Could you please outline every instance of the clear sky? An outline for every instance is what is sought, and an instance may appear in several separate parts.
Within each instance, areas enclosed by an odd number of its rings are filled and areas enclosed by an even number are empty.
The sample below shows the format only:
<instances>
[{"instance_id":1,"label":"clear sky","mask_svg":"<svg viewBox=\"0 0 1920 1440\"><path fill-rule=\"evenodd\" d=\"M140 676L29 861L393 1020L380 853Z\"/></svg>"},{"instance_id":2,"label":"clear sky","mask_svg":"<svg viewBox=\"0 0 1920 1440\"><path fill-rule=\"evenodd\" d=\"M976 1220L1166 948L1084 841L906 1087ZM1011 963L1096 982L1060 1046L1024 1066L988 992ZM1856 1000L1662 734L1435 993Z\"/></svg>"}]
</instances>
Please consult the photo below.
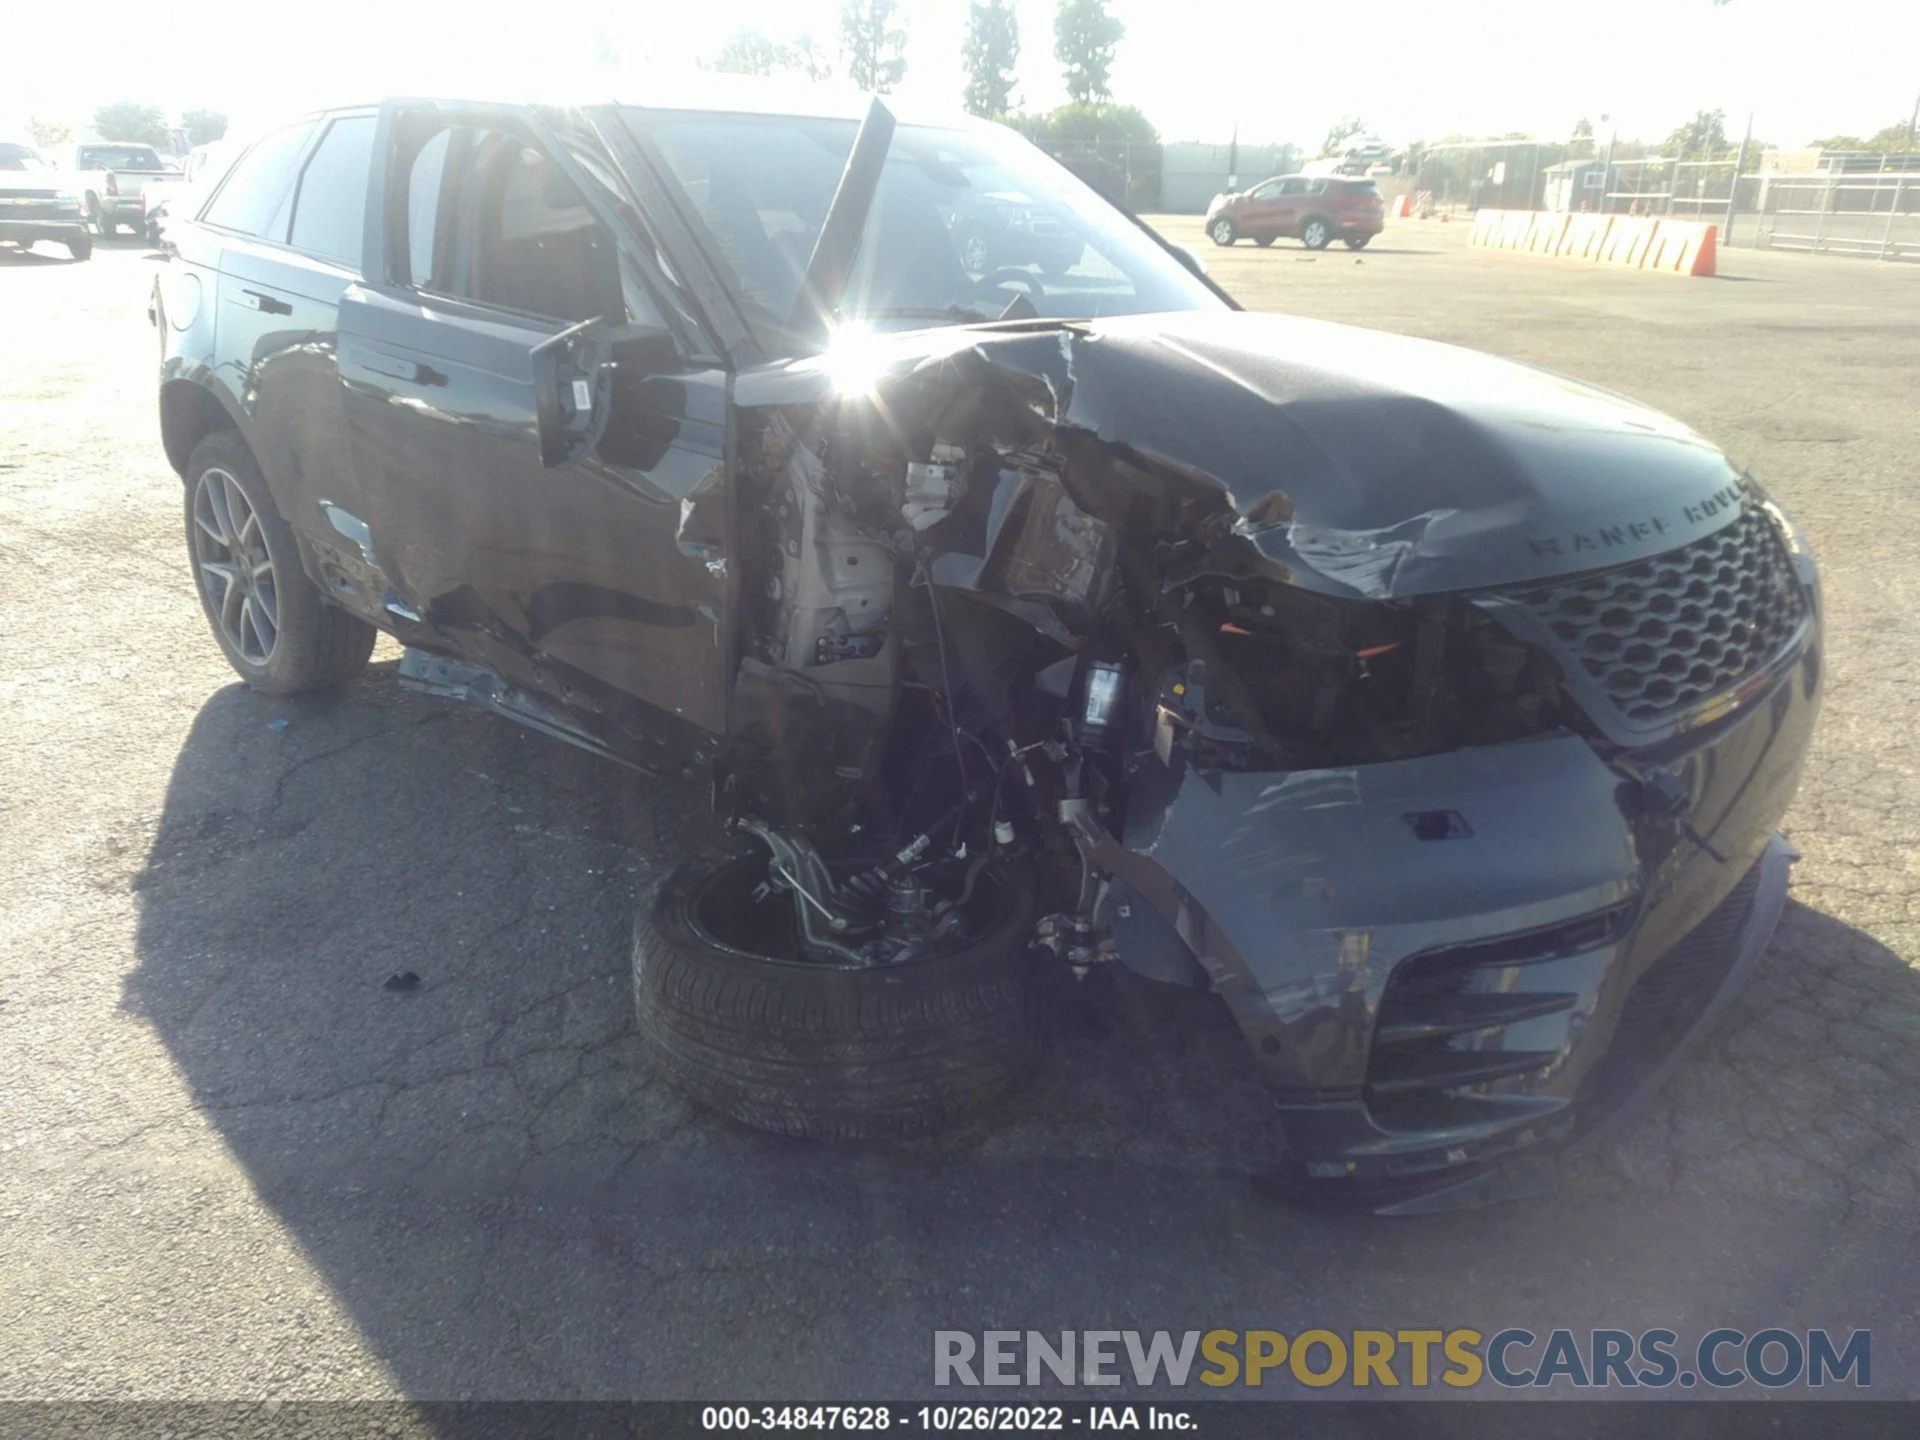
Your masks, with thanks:
<instances>
[{"instance_id":1,"label":"clear sky","mask_svg":"<svg viewBox=\"0 0 1920 1440\"><path fill-rule=\"evenodd\" d=\"M1910 114L1920 87L1920 0L1610 0L1577 4L1562 0L1379 0L1238 4L1215 0L1111 0L1127 29L1113 74L1115 98L1141 106L1167 139L1225 139L1237 123L1243 140L1317 143L1332 121L1351 113L1388 141L1521 131L1561 139L1579 118L1611 114L1623 137L1658 139L1698 108L1724 108L1735 135L1751 107L1758 136L1790 146L1827 133L1870 133ZM29 114L83 123L97 104L128 97L177 111L198 105L225 111L243 127L334 99L496 87L527 93L631 93L618 72L640 64L686 72L742 26L785 39L805 32L837 48L837 0L327 0L319 5L239 0L16 0L0 29L0 134L16 134ZM910 66L901 93L921 105L958 105L966 0L902 0ZM1017 0L1023 40L1018 98L1032 110L1063 100L1052 52L1052 0Z\"/></svg>"}]
</instances>

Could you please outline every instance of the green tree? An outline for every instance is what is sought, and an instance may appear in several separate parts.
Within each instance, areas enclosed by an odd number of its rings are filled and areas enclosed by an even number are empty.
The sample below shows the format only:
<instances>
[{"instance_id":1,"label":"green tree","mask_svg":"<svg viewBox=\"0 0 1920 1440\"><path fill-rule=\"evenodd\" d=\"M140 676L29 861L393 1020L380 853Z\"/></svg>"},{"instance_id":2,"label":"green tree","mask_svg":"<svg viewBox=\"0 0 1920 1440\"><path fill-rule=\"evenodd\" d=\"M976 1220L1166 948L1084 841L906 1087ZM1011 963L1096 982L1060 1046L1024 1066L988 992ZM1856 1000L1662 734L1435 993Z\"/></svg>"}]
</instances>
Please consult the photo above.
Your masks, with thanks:
<instances>
[{"instance_id":1,"label":"green tree","mask_svg":"<svg viewBox=\"0 0 1920 1440\"><path fill-rule=\"evenodd\" d=\"M1328 157L1337 153L1342 145L1348 138L1363 133L1365 129L1363 121L1359 117L1349 116L1343 118L1330 127L1319 153L1320 158Z\"/></svg>"},{"instance_id":2,"label":"green tree","mask_svg":"<svg viewBox=\"0 0 1920 1440\"><path fill-rule=\"evenodd\" d=\"M1109 102L1069 102L1043 115L1012 115L1003 122L1058 158L1073 172L1115 202L1135 206L1152 203L1159 194L1162 154L1157 129L1138 108Z\"/></svg>"},{"instance_id":3,"label":"green tree","mask_svg":"<svg viewBox=\"0 0 1920 1440\"><path fill-rule=\"evenodd\" d=\"M754 75L766 75L795 64L796 58L791 48L774 41L757 29L743 29L735 32L722 44L710 67L715 72Z\"/></svg>"},{"instance_id":4,"label":"green tree","mask_svg":"<svg viewBox=\"0 0 1920 1440\"><path fill-rule=\"evenodd\" d=\"M833 73L831 59L827 51L811 35L803 34L796 38L792 47L795 67L803 71L809 80L817 83L829 79Z\"/></svg>"},{"instance_id":5,"label":"green tree","mask_svg":"<svg viewBox=\"0 0 1920 1440\"><path fill-rule=\"evenodd\" d=\"M964 93L965 108L973 115L989 117L1005 114L1009 108L1019 50L1018 20L1009 0L972 0L963 55L968 77Z\"/></svg>"},{"instance_id":6,"label":"green tree","mask_svg":"<svg viewBox=\"0 0 1920 1440\"><path fill-rule=\"evenodd\" d=\"M207 109L195 109L182 112L181 126L187 133L189 144L195 146L206 145L223 138L228 128L228 119L223 113Z\"/></svg>"},{"instance_id":7,"label":"green tree","mask_svg":"<svg viewBox=\"0 0 1920 1440\"><path fill-rule=\"evenodd\" d=\"M71 138L71 127L62 122L31 118L26 123L27 136L35 147L43 149L58 145Z\"/></svg>"},{"instance_id":8,"label":"green tree","mask_svg":"<svg viewBox=\"0 0 1920 1440\"><path fill-rule=\"evenodd\" d=\"M840 15L842 49L849 77L860 90L886 94L903 78L906 68L905 49L908 32L897 23L898 0L843 0Z\"/></svg>"},{"instance_id":9,"label":"green tree","mask_svg":"<svg viewBox=\"0 0 1920 1440\"><path fill-rule=\"evenodd\" d=\"M1730 147L1725 131L1725 113L1718 109L1710 111L1697 111L1691 119L1671 132L1661 147L1662 154L1707 157L1714 156Z\"/></svg>"},{"instance_id":10,"label":"green tree","mask_svg":"<svg viewBox=\"0 0 1920 1440\"><path fill-rule=\"evenodd\" d=\"M1045 117L1045 136L1055 146L1121 142L1152 144L1160 140L1156 129L1138 107L1107 102L1075 101L1058 107Z\"/></svg>"},{"instance_id":11,"label":"green tree","mask_svg":"<svg viewBox=\"0 0 1920 1440\"><path fill-rule=\"evenodd\" d=\"M1593 158L1596 152L1594 129L1590 120L1583 117L1573 127L1567 157L1572 160L1581 160Z\"/></svg>"},{"instance_id":12,"label":"green tree","mask_svg":"<svg viewBox=\"0 0 1920 1440\"><path fill-rule=\"evenodd\" d=\"M109 141L144 143L160 148L171 141L171 133L160 108L122 100L95 110L93 119L95 128L101 139Z\"/></svg>"},{"instance_id":13,"label":"green tree","mask_svg":"<svg viewBox=\"0 0 1920 1440\"><path fill-rule=\"evenodd\" d=\"M1109 76L1116 46L1125 34L1124 24L1107 13L1105 0L1059 0L1055 21L1055 56L1062 66L1067 93L1075 102L1103 102L1111 99Z\"/></svg>"},{"instance_id":14,"label":"green tree","mask_svg":"<svg viewBox=\"0 0 1920 1440\"><path fill-rule=\"evenodd\" d=\"M1896 154L1908 152L1914 148L1914 136L1911 120L1902 120L1884 128L1868 139L1867 147L1876 152L1886 154Z\"/></svg>"}]
</instances>

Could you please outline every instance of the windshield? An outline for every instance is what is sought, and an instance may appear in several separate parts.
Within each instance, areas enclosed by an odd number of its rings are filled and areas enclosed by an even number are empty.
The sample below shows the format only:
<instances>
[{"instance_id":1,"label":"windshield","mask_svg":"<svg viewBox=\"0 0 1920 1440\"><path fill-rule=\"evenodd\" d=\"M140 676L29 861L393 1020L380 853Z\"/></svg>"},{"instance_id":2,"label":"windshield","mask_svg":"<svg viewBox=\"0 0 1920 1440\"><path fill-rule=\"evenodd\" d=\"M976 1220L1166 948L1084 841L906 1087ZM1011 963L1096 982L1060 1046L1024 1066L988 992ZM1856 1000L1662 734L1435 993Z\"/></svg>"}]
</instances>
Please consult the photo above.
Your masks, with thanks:
<instances>
[{"instance_id":1,"label":"windshield","mask_svg":"<svg viewBox=\"0 0 1920 1440\"><path fill-rule=\"evenodd\" d=\"M77 153L77 168L83 170L159 171L165 168L156 151L152 147L136 145L91 145L80 147Z\"/></svg>"},{"instance_id":2,"label":"windshield","mask_svg":"<svg viewBox=\"0 0 1920 1440\"><path fill-rule=\"evenodd\" d=\"M898 126L839 313L842 320L900 327L994 319L1009 311L1030 318L1082 318L1219 307L1223 302L1147 235L1075 177L1009 131ZM852 120L634 110L626 112L637 137L682 191L684 205L752 321L777 329L788 316L858 128Z\"/></svg>"},{"instance_id":3,"label":"windshield","mask_svg":"<svg viewBox=\"0 0 1920 1440\"><path fill-rule=\"evenodd\" d=\"M0 170L13 171L39 170L46 168L38 154L27 146L9 143L0 143Z\"/></svg>"}]
</instances>

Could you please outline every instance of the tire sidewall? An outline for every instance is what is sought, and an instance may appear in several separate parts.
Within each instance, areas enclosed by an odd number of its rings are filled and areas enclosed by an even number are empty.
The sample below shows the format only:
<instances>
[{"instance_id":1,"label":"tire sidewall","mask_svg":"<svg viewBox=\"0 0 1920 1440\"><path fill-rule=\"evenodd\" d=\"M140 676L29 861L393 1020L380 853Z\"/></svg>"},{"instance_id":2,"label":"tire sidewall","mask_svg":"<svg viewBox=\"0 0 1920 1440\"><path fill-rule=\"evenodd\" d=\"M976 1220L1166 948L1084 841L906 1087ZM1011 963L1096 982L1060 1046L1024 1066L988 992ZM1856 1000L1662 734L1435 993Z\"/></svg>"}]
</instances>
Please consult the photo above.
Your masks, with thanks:
<instances>
[{"instance_id":1,"label":"tire sidewall","mask_svg":"<svg viewBox=\"0 0 1920 1440\"><path fill-rule=\"evenodd\" d=\"M1302 226L1302 240L1305 247L1311 250L1321 250L1327 248L1332 238L1332 229L1330 223L1323 218L1315 216L1307 219Z\"/></svg>"},{"instance_id":2,"label":"tire sidewall","mask_svg":"<svg viewBox=\"0 0 1920 1440\"><path fill-rule=\"evenodd\" d=\"M294 693L310 684L311 642L323 604L303 569L298 542L279 510L253 456L237 432L224 430L212 433L196 445L188 464L184 489L184 524L191 578L211 632L231 666L251 688L274 694ZM265 546L274 567L275 600L279 614L276 645L265 666L249 661L228 639L199 571L195 507L206 474L215 468L232 476L258 517Z\"/></svg>"},{"instance_id":3,"label":"tire sidewall","mask_svg":"<svg viewBox=\"0 0 1920 1440\"><path fill-rule=\"evenodd\" d=\"M1231 217L1220 217L1208 225L1208 234L1213 243L1223 247L1232 245L1237 238L1237 226Z\"/></svg>"},{"instance_id":4,"label":"tire sidewall","mask_svg":"<svg viewBox=\"0 0 1920 1440\"><path fill-rule=\"evenodd\" d=\"M745 860L752 853L744 846L694 857L664 877L637 910L632 958L637 1029L662 1077L702 1106L759 1130L812 1140L843 1141L907 1135L975 1116L994 1105L1030 1073L1041 1052L1037 965L1025 940L1032 921L1032 882L1017 871L999 870L1010 904L989 932L951 951L902 965L855 969L765 959L718 945L691 922L691 904L719 867Z\"/></svg>"}]
</instances>

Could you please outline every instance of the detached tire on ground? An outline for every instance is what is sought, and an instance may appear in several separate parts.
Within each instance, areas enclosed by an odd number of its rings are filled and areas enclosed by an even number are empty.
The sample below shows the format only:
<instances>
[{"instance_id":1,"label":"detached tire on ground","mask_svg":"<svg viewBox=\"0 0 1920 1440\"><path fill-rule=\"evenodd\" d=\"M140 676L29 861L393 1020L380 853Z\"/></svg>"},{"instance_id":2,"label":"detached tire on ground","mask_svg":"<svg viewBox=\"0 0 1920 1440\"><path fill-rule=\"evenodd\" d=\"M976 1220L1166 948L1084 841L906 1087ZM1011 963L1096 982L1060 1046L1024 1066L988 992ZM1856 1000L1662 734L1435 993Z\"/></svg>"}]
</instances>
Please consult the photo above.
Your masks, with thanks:
<instances>
[{"instance_id":1,"label":"detached tire on ground","mask_svg":"<svg viewBox=\"0 0 1920 1440\"><path fill-rule=\"evenodd\" d=\"M696 857L673 871L637 914L632 957L638 1027L667 1079L696 1101L755 1128L808 1139L847 1140L906 1134L965 1118L989 1107L1024 1079L1038 1055L1040 1030L1034 961L1027 949L1034 905L1030 883L993 863L982 872L980 884L996 887L978 934L950 951L904 964L852 969L759 953L736 937L721 940L709 925L740 927L741 901L767 872L766 851L746 847ZM767 903L792 908L784 894Z\"/></svg>"}]
</instances>

